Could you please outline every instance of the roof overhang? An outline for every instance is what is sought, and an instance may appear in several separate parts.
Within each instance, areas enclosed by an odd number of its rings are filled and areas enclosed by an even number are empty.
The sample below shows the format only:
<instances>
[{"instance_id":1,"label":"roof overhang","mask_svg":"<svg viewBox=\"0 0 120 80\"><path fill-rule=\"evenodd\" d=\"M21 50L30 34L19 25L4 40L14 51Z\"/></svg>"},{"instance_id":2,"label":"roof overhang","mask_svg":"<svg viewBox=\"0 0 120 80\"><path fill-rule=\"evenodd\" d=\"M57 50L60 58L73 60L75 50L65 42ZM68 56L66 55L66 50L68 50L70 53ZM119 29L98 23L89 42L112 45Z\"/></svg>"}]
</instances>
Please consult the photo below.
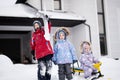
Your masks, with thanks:
<instances>
[{"instance_id":1,"label":"roof overhang","mask_svg":"<svg viewBox=\"0 0 120 80\"><path fill-rule=\"evenodd\" d=\"M8 7L3 7L1 8L0 6L0 25L18 25L25 26L25 25L27 26L31 26L33 21L37 19L38 20L40 20L43 24L43 22L41 17L38 18L38 17L37 13L41 13L46 14L49 16L52 23L52 26L61 26L72 27L76 25L78 25L86 21L85 19L80 16L76 15L75 13L65 12L59 11L61 12L49 11L38 11L31 7L24 4L15 4L15 5Z\"/></svg>"},{"instance_id":2,"label":"roof overhang","mask_svg":"<svg viewBox=\"0 0 120 80\"><path fill-rule=\"evenodd\" d=\"M20 17L2 17L4 16L0 17L0 25L6 25L19 26L32 26L32 24L34 20L38 20L41 21L41 22L43 26L43 22L42 18L34 18ZM85 22L85 20L73 20L59 19L50 19L50 20L52 24L52 26L56 26L55 27L59 26L72 27L80 24Z\"/></svg>"}]
</instances>

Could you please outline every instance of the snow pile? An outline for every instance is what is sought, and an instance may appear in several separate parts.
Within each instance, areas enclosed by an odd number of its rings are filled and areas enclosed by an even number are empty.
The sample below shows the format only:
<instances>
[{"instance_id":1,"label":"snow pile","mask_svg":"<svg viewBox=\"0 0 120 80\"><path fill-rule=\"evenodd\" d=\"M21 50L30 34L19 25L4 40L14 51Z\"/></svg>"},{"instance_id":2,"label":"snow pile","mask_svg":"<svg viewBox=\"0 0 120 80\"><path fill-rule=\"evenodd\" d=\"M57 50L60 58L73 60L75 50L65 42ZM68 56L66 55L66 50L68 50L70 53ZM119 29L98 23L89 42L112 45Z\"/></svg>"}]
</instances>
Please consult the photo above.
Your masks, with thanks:
<instances>
[{"instance_id":1,"label":"snow pile","mask_svg":"<svg viewBox=\"0 0 120 80\"><path fill-rule=\"evenodd\" d=\"M27 65L21 64L13 64L13 63L8 57L4 55L0 55L0 80L37 80L37 64L25 64ZM119 70L120 66L120 62L119 60L115 60L111 58L105 57L101 57L103 58L100 58L101 63L102 61L101 70L102 74L104 74L104 77L97 80L119 80L119 76L120 74ZM58 77L58 66L53 64L53 67L51 71L52 76L51 80L59 80ZM76 72L74 76L73 74L73 80L85 80L83 76L85 75L82 72L80 75Z\"/></svg>"},{"instance_id":2,"label":"snow pile","mask_svg":"<svg viewBox=\"0 0 120 80\"><path fill-rule=\"evenodd\" d=\"M8 67L9 64L9 66L13 65L13 63L10 58L6 56L1 54L0 57L0 66L1 64L0 68L2 66L4 66Z\"/></svg>"},{"instance_id":3,"label":"snow pile","mask_svg":"<svg viewBox=\"0 0 120 80\"><path fill-rule=\"evenodd\" d=\"M103 77L108 78L110 78L110 80L119 80L120 72L119 73L120 65L120 61L118 60L114 60L116 59L106 57L102 57L100 60L102 63L101 67L101 71L105 76Z\"/></svg>"},{"instance_id":4,"label":"snow pile","mask_svg":"<svg viewBox=\"0 0 120 80\"><path fill-rule=\"evenodd\" d=\"M13 61L12 63L11 59L4 55L0 55L0 73L2 71L6 71L13 67Z\"/></svg>"},{"instance_id":5,"label":"snow pile","mask_svg":"<svg viewBox=\"0 0 120 80\"><path fill-rule=\"evenodd\" d=\"M0 55L0 77L3 76L7 75L6 74L11 72L13 67L13 63L8 57L4 55ZM0 78L0 80L1 80L1 79Z\"/></svg>"},{"instance_id":6,"label":"snow pile","mask_svg":"<svg viewBox=\"0 0 120 80\"><path fill-rule=\"evenodd\" d=\"M37 65L35 64L28 65L20 64L13 64L13 63L10 59L9 57L8 59L8 57L4 55L0 55L0 80L37 80Z\"/></svg>"}]
</instances>

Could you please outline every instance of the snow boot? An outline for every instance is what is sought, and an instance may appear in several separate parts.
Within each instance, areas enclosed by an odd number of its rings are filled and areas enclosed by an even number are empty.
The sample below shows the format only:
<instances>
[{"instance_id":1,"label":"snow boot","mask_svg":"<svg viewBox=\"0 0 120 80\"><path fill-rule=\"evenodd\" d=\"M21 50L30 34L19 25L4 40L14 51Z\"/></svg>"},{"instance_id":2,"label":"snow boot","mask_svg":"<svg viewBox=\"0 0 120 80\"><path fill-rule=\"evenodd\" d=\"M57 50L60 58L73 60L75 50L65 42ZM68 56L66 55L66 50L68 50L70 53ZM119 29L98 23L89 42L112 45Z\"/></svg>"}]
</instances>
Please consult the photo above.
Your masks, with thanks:
<instances>
[{"instance_id":1,"label":"snow boot","mask_svg":"<svg viewBox=\"0 0 120 80\"><path fill-rule=\"evenodd\" d=\"M37 79L40 80L46 80L45 76L41 76Z\"/></svg>"},{"instance_id":2,"label":"snow boot","mask_svg":"<svg viewBox=\"0 0 120 80\"><path fill-rule=\"evenodd\" d=\"M100 73L102 72L97 72L99 73L98 78L105 76L102 74Z\"/></svg>"},{"instance_id":3,"label":"snow boot","mask_svg":"<svg viewBox=\"0 0 120 80\"><path fill-rule=\"evenodd\" d=\"M105 76L103 75L102 75L100 71L96 74L97 75L90 80L94 80L99 79L99 78Z\"/></svg>"},{"instance_id":4,"label":"snow boot","mask_svg":"<svg viewBox=\"0 0 120 80\"><path fill-rule=\"evenodd\" d=\"M51 75L49 73L45 73L46 80L51 80Z\"/></svg>"}]
</instances>

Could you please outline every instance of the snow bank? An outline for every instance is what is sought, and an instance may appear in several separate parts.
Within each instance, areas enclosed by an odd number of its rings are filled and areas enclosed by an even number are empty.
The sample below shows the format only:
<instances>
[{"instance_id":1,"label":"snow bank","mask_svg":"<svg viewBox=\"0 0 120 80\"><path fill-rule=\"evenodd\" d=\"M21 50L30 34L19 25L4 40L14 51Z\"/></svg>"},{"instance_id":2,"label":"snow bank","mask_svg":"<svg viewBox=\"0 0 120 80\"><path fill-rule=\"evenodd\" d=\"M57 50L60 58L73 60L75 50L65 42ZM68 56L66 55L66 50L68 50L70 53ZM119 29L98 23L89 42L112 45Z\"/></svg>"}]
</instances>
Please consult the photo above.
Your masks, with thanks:
<instances>
[{"instance_id":1,"label":"snow bank","mask_svg":"<svg viewBox=\"0 0 120 80\"><path fill-rule=\"evenodd\" d=\"M118 60L116 60L112 58L107 57L103 57L99 60L102 62L101 69L102 74L103 73L105 78L110 78L110 80L119 80L120 72L119 73L120 65L120 61Z\"/></svg>"},{"instance_id":2,"label":"snow bank","mask_svg":"<svg viewBox=\"0 0 120 80\"><path fill-rule=\"evenodd\" d=\"M2 68L7 68L9 66L13 66L13 63L10 58L4 55L0 55L0 70L2 66Z\"/></svg>"},{"instance_id":3,"label":"snow bank","mask_svg":"<svg viewBox=\"0 0 120 80\"><path fill-rule=\"evenodd\" d=\"M7 73L8 72L10 72L13 67L13 61L12 63L11 59L4 55L0 55L0 75L3 75Z\"/></svg>"},{"instance_id":4,"label":"snow bank","mask_svg":"<svg viewBox=\"0 0 120 80\"><path fill-rule=\"evenodd\" d=\"M26 64L28 65L20 64L13 64L13 63L8 57L4 55L0 55L0 80L37 80L37 64ZM120 66L120 62L119 60L115 60L111 58L105 57L101 57L103 58L100 58L101 63L102 61L101 70L102 74L104 74L104 77L100 79L97 80L119 80L120 73L119 70ZM53 67L51 72L52 76L51 78L53 78L50 80L58 80L58 66L53 64ZM79 76L78 73L75 73L75 75L73 75L73 80L85 80L83 76L85 75L82 72Z\"/></svg>"},{"instance_id":5,"label":"snow bank","mask_svg":"<svg viewBox=\"0 0 120 80\"><path fill-rule=\"evenodd\" d=\"M10 58L4 55L0 55L0 80L37 80L37 64L23 65L25 64L13 64L13 63L10 59Z\"/></svg>"}]
</instances>

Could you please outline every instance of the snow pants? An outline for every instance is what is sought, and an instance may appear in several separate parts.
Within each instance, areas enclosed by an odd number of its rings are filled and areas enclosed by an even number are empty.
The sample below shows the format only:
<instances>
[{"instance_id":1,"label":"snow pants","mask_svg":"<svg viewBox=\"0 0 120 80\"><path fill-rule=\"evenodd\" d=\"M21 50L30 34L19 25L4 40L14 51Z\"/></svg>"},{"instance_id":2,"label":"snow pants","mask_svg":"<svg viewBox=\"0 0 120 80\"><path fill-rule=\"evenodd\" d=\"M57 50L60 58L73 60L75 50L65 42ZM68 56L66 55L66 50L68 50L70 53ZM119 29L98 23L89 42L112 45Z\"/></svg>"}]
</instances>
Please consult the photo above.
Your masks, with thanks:
<instances>
[{"instance_id":1,"label":"snow pants","mask_svg":"<svg viewBox=\"0 0 120 80\"><path fill-rule=\"evenodd\" d=\"M38 60L38 80L51 80L51 72L52 64L52 60Z\"/></svg>"},{"instance_id":2,"label":"snow pants","mask_svg":"<svg viewBox=\"0 0 120 80\"><path fill-rule=\"evenodd\" d=\"M93 72L97 72L97 68L96 70L93 66L93 68L89 67L85 67L83 68L84 72L84 77L86 78L91 77Z\"/></svg>"},{"instance_id":3,"label":"snow pants","mask_svg":"<svg viewBox=\"0 0 120 80\"><path fill-rule=\"evenodd\" d=\"M72 65L68 63L66 64L58 64L58 70L59 68L58 72L59 76L59 80L65 80L65 77L69 80L73 79L72 78L72 74L71 67L70 65Z\"/></svg>"}]
</instances>

